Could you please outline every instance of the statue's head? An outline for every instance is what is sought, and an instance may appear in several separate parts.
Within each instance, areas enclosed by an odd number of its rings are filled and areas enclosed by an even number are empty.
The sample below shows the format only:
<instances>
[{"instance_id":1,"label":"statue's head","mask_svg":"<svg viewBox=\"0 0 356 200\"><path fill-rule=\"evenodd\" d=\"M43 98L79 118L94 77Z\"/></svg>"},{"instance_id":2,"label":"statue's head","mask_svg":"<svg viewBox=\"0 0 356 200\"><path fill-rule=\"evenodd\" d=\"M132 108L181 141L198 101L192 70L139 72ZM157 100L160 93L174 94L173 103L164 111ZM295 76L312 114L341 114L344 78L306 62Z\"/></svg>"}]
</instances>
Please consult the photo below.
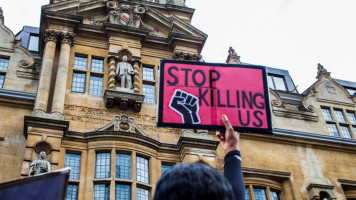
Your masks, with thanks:
<instances>
[{"instance_id":1,"label":"statue's head","mask_svg":"<svg viewBox=\"0 0 356 200\"><path fill-rule=\"evenodd\" d=\"M45 158L46 154L44 151L41 151L40 154L40 158L43 159Z\"/></svg>"},{"instance_id":2,"label":"statue's head","mask_svg":"<svg viewBox=\"0 0 356 200\"><path fill-rule=\"evenodd\" d=\"M122 58L122 59L125 63L127 60L127 56L125 54Z\"/></svg>"}]
</instances>

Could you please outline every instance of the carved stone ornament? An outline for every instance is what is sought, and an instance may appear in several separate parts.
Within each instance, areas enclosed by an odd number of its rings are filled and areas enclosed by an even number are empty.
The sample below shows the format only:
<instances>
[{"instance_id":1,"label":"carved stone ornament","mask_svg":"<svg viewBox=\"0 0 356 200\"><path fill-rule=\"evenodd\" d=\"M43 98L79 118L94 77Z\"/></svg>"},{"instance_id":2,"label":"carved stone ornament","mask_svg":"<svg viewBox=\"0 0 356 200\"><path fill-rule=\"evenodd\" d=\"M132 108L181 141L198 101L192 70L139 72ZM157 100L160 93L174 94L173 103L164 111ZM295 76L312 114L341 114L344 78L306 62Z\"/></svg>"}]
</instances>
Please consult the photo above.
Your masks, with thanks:
<instances>
[{"instance_id":1,"label":"carved stone ornament","mask_svg":"<svg viewBox=\"0 0 356 200\"><path fill-rule=\"evenodd\" d=\"M50 154L52 149L50 144L44 141L42 141L38 142L35 146L34 149L37 154L40 154L42 151L46 153L46 155Z\"/></svg>"},{"instance_id":2,"label":"carved stone ornament","mask_svg":"<svg viewBox=\"0 0 356 200\"><path fill-rule=\"evenodd\" d=\"M124 114L125 115L117 115L113 116L113 120L103 127L94 129L96 131L115 131L126 132L144 135L149 137L137 124L135 119L134 118Z\"/></svg>"},{"instance_id":3,"label":"carved stone ornament","mask_svg":"<svg viewBox=\"0 0 356 200\"><path fill-rule=\"evenodd\" d=\"M193 61L200 61L202 57L203 56L195 54L180 52L181 51L176 51L175 53L174 51L172 58L176 60L180 60Z\"/></svg>"},{"instance_id":4,"label":"carved stone ornament","mask_svg":"<svg viewBox=\"0 0 356 200\"><path fill-rule=\"evenodd\" d=\"M327 71L324 67L324 66L319 63L318 62L318 66L317 68L318 72L317 73L317 77L315 78L319 79L323 76L330 76L330 72Z\"/></svg>"},{"instance_id":5,"label":"carved stone ornament","mask_svg":"<svg viewBox=\"0 0 356 200\"><path fill-rule=\"evenodd\" d=\"M115 90L109 90L109 89L105 91L104 95L104 99L107 108L111 108L115 106L116 105L118 105L120 109L125 110L129 108L131 108L136 112L140 112L141 110L142 105L145 96L141 94L137 93Z\"/></svg>"},{"instance_id":6,"label":"carved stone ornament","mask_svg":"<svg viewBox=\"0 0 356 200\"><path fill-rule=\"evenodd\" d=\"M46 43L50 41L51 41L56 43L58 39L61 32L56 31L52 30L47 30L45 33L45 37L44 42Z\"/></svg>"},{"instance_id":7,"label":"carved stone ornament","mask_svg":"<svg viewBox=\"0 0 356 200\"><path fill-rule=\"evenodd\" d=\"M145 13L147 9L142 5L137 4L137 5L130 4L129 2L121 3L119 4L118 2L114 1L108 1L106 5L106 7L110 10L107 16L101 19L92 19L91 22L92 25L100 25L103 23L107 22L115 24L119 24L125 26L135 27L136 28L140 28L140 27L142 23L141 16Z\"/></svg>"},{"instance_id":8,"label":"carved stone ornament","mask_svg":"<svg viewBox=\"0 0 356 200\"><path fill-rule=\"evenodd\" d=\"M60 39L62 44L64 43L66 44L70 44L68 45L73 46L76 34L72 33L65 33L61 32L59 36L59 40Z\"/></svg>"},{"instance_id":9,"label":"carved stone ornament","mask_svg":"<svg viewBox=\"0 0 356 200\"><path fill-rule=\"evenodd\" d=\"M40 159L37 159L37 156L35 159L30 165L29 170L29 174L27 175L31 176L40 175L38 174L46 173L51 171L51 166L49 162L45 160L46 153L43 151L41 152L40 153Z\"/></svg>"},{"instance_id":10,"label":"carved stone ornament","mask_svg":"<svg viewBox=\"0 0 356 200\"><path fill-rule=\"evenodd\" d=\"M226 63L237 64L241 64L240 60L240 56L238 56L234 49L231 47L229 47L227 61L226 59Z\"/></svg>"}]
</instances>

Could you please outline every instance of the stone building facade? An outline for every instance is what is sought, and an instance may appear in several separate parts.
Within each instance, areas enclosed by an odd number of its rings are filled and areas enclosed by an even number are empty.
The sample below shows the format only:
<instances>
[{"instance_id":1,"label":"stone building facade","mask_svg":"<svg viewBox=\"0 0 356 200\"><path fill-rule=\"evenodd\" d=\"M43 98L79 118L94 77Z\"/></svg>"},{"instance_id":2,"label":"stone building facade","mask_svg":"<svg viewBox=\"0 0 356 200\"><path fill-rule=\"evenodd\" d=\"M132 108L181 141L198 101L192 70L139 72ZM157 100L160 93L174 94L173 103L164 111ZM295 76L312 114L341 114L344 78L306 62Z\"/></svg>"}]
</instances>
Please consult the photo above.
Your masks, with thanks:
<instances>
[{"instance_id":1,"label":"stone building facade","mask_svg":"<svg viewBox=\"0 0 356 200\"><path fill-rule=\"evenodd\" d=\"M0 183L28 176L29 164L44 150L53 170L68 167L72 168L66 199L152 199L156 182L164 171L176 164L203 160L222 172L224 155L214 132L155 127L159 74L159 60L164 59L173 59L201 61L200 53L208 36L191 25L194 9L186 7L183 1L152 0L148 1L81 0L63 1L51 0L50 4L42 7L40 29L25 28L15 36L5 25L2 11L0 18ZM302 94L297 91L288 71L267 67L274 133L270 135L242 132L240 145L247 195L251 200L271 199L356 199L356 117L356 83L333 79L325 68L319 64L315 83ZM124 61L124 55L133 69L132 88L123 88L115 71L119 63ZM240 58L231 48L226 63L241 63Z\"/></svg>"}]
</instances>

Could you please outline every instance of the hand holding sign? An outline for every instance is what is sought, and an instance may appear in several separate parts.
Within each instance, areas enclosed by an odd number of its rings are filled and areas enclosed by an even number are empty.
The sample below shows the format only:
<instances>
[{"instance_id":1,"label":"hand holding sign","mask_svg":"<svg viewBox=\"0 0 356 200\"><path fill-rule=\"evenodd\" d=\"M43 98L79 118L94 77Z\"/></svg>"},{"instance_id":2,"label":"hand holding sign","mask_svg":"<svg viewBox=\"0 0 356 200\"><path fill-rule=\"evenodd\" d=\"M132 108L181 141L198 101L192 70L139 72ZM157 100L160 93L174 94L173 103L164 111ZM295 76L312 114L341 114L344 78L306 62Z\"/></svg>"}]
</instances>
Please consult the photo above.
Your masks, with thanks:
<instances>
[{"instance_id":1,"label":"hand holding sign","mask_svg":"<svg viewBox=\"0 0 356 200\"><path fill-rule=\"evenodd\" d=\"M193 95L177 89L174 93L171 99L170 103L170 107L179 114L180 114L182 118L182 122L185 124L199 124L200 122L200 118L198 114L199 109L198 102L198 98Z\"/></svg>"}]
</instances>

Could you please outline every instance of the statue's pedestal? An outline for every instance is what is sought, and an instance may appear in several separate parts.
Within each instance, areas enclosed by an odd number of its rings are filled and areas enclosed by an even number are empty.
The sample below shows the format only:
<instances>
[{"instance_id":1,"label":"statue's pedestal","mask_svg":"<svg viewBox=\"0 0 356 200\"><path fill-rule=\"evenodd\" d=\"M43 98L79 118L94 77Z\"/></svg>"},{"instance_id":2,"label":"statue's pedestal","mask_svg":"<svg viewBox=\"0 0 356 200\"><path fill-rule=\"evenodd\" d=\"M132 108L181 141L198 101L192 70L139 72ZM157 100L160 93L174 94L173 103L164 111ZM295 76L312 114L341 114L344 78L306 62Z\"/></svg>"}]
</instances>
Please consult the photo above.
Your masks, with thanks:
<instances>
[{"instance_id":1,"label":"statue's pedestal","mask_svg":"<svg viewBox=\"0 0 356 200\"><path fill-rule=\"evenodd\" d=\"M105 90L104 96L104 100L107 108L111 108L115 106L115 105L119 105L120 109L125 110L129 108L133 108L134 111L139 112L140 112L142 104L144 100L144 95L138 93L134 93L133 90L126 88L121 88L117 87L116 90L111 90L109 89Z\"/></svg>"}]
</instances>

